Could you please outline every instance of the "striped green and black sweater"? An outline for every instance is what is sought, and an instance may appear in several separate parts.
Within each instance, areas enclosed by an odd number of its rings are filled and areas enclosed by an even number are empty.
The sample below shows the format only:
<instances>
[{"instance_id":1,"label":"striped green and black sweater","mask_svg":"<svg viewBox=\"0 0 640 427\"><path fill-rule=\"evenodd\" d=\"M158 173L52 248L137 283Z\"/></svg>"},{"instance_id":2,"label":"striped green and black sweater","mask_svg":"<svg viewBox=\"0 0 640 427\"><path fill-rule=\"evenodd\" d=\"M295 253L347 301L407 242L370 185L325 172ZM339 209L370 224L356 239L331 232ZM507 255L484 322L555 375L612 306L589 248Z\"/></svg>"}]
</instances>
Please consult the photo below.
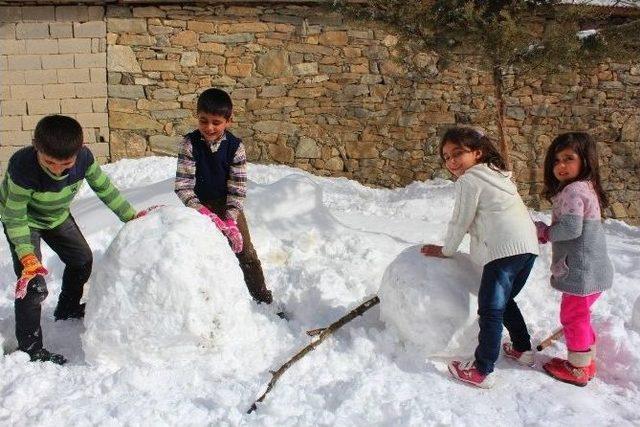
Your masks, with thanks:
<instances>
[{"instance_id":1,"label":"striped green and black sweater","mask_svg":"<svg viewBox=\"0 0 640 427\"><path fill-rule=\"evenodd\" d=\"M123 198L104 173L88 148L82 147L78 154L75 164L61 176L55 176L41 166L37 159L36 150L32 147L26 147L16 152L10 159L6 173L0 189L0 218L19 258L35 251L30 241L30 229L52 229L64 222L70 214L70 204L77 193L84 179L106 205L124 222L132 219L136 213L132 205Z\"/></svg>"}]
</instances>

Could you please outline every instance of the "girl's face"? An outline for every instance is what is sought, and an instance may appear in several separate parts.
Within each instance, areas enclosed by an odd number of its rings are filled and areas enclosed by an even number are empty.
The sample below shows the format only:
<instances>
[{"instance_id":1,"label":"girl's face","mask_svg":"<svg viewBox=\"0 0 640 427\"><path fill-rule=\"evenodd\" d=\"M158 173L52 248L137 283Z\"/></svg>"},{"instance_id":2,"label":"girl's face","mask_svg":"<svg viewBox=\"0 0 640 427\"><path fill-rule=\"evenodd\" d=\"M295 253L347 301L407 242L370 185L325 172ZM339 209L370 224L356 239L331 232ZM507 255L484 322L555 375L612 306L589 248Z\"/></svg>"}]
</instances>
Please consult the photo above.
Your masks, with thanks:
<instances>
[{"instance_id":1,"label":"girl's face","mask_svg":"<svg viewBox=\"0 0 640 427\"><path fill-rule=\"evenodd\" d=\"M464 174L466 170L478 164L482 156L482 150L470 150L457 144L450 142L445 142L442 151L446 167L450 173L457 177L459 177Z\"/></svg>"},{"instance_id":2,"label":"girl's face","mask_svg":"<svg viewBox=\"0 0 640 427\"><path fill-rule=\"evenodd\" d=\"M582 162L579 155L571 148L566 148L557 152L555 155L553 170L554 175L559 182L566 183L574 181L580 174L582 170Z\"/></svg>"}]
</instances>

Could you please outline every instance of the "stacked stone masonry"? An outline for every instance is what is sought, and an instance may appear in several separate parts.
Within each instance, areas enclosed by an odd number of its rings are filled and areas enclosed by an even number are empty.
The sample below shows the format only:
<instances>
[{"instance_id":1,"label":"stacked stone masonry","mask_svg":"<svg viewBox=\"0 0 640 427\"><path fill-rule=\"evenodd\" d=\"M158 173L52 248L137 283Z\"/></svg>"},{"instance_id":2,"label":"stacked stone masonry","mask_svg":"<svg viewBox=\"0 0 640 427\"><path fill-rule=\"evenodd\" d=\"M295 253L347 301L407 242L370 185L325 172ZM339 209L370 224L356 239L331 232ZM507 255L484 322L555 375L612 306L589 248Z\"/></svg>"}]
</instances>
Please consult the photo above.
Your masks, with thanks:
<instances>
[{"instance_id":1,"label":"stacked stone masonry","mask_svg":"<svg viewBox=\"0 0 640 427\"><path fill-rule=\"evenodd\" d=\"M100 6L35 6L31 7L1 7L0 13L0 167L4 173L8 159L16 150L31 143L33 131L38 121L44 116L57 113L74 117L83 125L85 141L100 161L105 163L109 159L106 67L106 28L104 8Z\"/></svg>"},{"instance_id":2,"label":"stacked stone masonry","mask_svg":"<svg viewBox=\"0 0 640 427\"><path fill-rule=\"evenodd\" d=\"M109 143L111 160L155 154L175 155L180 136L197 126L193 111L198 94L213 85L229 91L235 104L233 132L244 138L251 162L288 164L320 175L343 176L371 185L393 187L435 177L449 177L437 155L438 136L448 127L458 124L478 126L497 136L496 93L491 74L483 71L478 56L458 54L450 66L443 69L434 53L408 49L392 28L370 22L354 21L316 5L183 6L177 5L134 7L124 6L90 7L2 8L2 41L2 162L19 146L28 143L36 119L53 111L77 116L88 129L88 140L102 147L104 157ZM506 77L506 133L521 194L532 208L546 208L550 205L540 198L544 152L555 135L567 130L589 130L599 140L604 182L614 203L607 215L637 223L640 216L640 64L603 63L596 68L533 79Z\"/></svg>"}]
</instances>

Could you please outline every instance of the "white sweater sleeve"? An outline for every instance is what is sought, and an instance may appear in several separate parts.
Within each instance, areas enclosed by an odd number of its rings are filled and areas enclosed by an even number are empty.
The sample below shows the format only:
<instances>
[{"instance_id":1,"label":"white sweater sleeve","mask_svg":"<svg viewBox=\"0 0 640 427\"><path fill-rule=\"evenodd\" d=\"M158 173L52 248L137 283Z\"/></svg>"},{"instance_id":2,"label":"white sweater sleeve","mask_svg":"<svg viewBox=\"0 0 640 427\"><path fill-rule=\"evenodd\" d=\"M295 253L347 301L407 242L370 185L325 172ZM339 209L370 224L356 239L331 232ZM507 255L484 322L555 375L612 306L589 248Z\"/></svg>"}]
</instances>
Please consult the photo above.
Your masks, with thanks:
<instances>
[{"instance_id":1,"label":"white sweater sleeve","mask_svg":"<svg viewBox=\"0 0 640 427\"><path fill-rule=\"evenodd\" d=\"M464 178L460 178L456 183L456 198L452 217L449 222L442 253L446 256L452 256L456 251L464 236L467 232L475 217L478 204L480 191L478 187Z\"/></svg>"}]
</instances>

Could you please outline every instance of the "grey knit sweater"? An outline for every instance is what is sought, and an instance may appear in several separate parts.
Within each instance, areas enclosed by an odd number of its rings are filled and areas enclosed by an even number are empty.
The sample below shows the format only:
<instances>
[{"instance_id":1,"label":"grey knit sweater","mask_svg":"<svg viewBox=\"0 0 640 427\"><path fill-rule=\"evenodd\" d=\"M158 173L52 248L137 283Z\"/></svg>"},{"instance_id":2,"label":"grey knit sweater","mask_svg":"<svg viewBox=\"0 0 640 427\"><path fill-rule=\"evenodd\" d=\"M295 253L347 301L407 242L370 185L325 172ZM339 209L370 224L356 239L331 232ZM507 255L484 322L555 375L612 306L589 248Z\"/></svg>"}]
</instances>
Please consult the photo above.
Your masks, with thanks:
<instances>
[{"instance_id":1,"label":"grey knit sweater","mask_svg":"<svg viewBox=\"0 0 640 427\"><path fill-rule=\"evenodd\" d=\"M605 235L601 220L601 215L598 197L590 181L577 181L568 185L558 194L553 199L552 224L549 229L549 235L552 245L551 286L560 291L573 295L584 296L603 291L611 287L613 279L613 267L608 255Z\"/></svg>"}]
</instances>

